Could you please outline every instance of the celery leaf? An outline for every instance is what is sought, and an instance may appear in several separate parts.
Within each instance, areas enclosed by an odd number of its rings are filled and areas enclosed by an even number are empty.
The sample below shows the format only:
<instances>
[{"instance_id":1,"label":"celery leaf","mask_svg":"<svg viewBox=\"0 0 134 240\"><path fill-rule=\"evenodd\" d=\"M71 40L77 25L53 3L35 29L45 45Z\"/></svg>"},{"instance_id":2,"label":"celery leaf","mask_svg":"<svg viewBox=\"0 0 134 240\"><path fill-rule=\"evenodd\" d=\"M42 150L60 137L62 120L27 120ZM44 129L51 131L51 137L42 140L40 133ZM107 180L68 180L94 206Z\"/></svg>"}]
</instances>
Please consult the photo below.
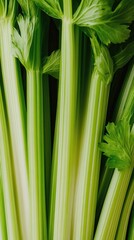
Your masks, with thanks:
<instances>
[{"instance_id":1,"label":"celery leaf","mask_svg":"<svg viewBox=\"0 0 134 240\"><path fill-rule=\"evenodd\" d=\"M108 1L98 0L94 1L90 0L91 1L83 0L80 5L76 11L74 15L74 23L82 27L87 27L90 35L90 29L94 30L102 42L107 45L112 42L113 43L119 43L123 42L128 38L130 34L130 29L129 31L128 24L131 23L134 19L134 1L132 0L121 0L114 10Z\"/></svg>"},{"instance_id":2,"label":"celery leaf","mask_svg":"<svg viewBox=\"0 0 134 240\"><path fill-rule=\"evenodd\" d=\"M35 5L32 0L28 1L30 0L17 0L21 7L24 15L31 17L36 15L37 13L37 9Z\"/></svg>"},{"instance_id":3,"label":"celery leaf","mask_svg":"<svg viewBox=\"0 0 134 240\"><path fill-rule=\"evenodd\" d=\"M39 8L40 8L47 14L52 17L57 19L61 19L62 17L62 12L59 1L57 0L33 0Z\"/></svg>"},{"instance_id":4,"label":"celery leaf","mask_svg":"<svg viewBox=\"0 0 134 240\"><path fill-rule=\"evenodd\" d=\"M27 69L30 65L30 51L34 35L34 33L36 22L36 18L33 17L32 19L28 17L23 17L20 13L17 19L18 24L20 32L20 33L14 28L12 36L13 55L20 60L20 61Z\"/></svg>"},{"instance_id":5,"label":"celery leaf","mask_svg":"<svg viewBox=\"0 0 134 240\"><path fill-rule=\"evenodd\" d=\"M134 41L133 41L129 43L122 49L112 57L114 65L114 72L115 72L119 69L126 65L129 61L134 55Z\"/></svg>"},{"instance_id":6,"label":"celery leaf","mask_svg":"<svg viewBox=\"0 0 134 240\"><path fill-rule=\"evenodd\" d=\"M111 82L113 74L113 63L108 49L104 44L99 42L95 36L94 33L91 38L90 38L93 51L95 60L94 66L95 64L96 69L101 77L102 77L103 81L108 84Z\"/></svg>"},{"instance_id":7,"label":"celery leaf","mask_svg":"<svg viewBox=\"0 0 134 240\"><path fill-rule=\"evenodd\" d=\"M51 75L56 78L58 79L59 77L60 60L61 53L60 50L56 50L58 51L53 51L51 55L50 56L45 58L45 60L43 64L43 68L42 69L43 73Z\"/></svg>"},{"instance_id":8,"label":"celery leaf","mask_svg":"<svg viewBox=\"0 0 134 240\"><path fill-rule=\"evenodd\" d=\"M118 168L119 171L124 170L130 167L132 163L132 157L134 145L134 136L131 134L129 122L125 119L121 119L116 125L113 123L108 123L107 128L106 126L107 133L103 138L104 142L101 143L100 146L99 146L104 155L108 157L108 159L106 165L110 168Z\"/></svg>"}]
</instances>

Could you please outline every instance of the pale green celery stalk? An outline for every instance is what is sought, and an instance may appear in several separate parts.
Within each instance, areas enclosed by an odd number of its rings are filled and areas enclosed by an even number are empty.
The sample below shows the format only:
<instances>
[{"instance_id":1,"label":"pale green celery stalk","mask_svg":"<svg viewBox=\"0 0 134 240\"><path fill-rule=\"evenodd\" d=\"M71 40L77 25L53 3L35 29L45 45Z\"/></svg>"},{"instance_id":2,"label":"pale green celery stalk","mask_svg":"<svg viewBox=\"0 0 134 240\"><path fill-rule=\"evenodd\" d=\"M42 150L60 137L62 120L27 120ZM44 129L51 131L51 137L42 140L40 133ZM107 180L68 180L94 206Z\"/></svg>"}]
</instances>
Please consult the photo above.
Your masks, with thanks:
<instances>
[{"instance_id":1,"label":"pale green celery stalk","mask_svg":"<svg viewBox=\"0 0 134 240\"><path fill-rule=\"evenodd\" d=\"M133 166L130 167L130 168L121 172L116 169L115 170L111 181L109 186L108 190L103 206L99 220L95 234L94 239L95 240L113 239L114 240L121 212L124 200L129 183L133 169ZM134 161L134 159L131 160Z\"/></svg>"},{"instance_id":2,"label":"pale green celery stalk","mask_svg":"<svg viewBox=\"0 0 134 240\"><path fill-rule=\"evenodd\" d=\"M46 214L45 189L45 178L44 155L44 136L43 95L42 69L41 58L41 54L42 38L43 34L42 29L40 12L37 8L32 1L26 1L18 0L22 8L24 16L20 14L17 19L18 20L19 32L15 29L14 30L12 38L14 55L19 59L26 69L27 93L27 138L28 154L29 174L30 208L30 213L29 230L30 238L28 239L36 240L47 239Z\"/></svg>"},{"instance_id":3,"label":"pale green celery stalk","mask_svg":"<svg viewBox=\"0 0 134 240\"><path fill-rule=\"evenodd\" d=\"M30 220L29 205L29 190L27 162L26 132L25 111L24 97L22 87L21 76L19 71L19 67L16 62L15 58L12 55L12 44L11 37L13 25L12 19L8 16L2 19L0 23L1 37L0 45L1 57L1 62L2 72L3 78L4 90L6 101L7 111L9 124L11 139L11 143L12 147L15 173L15 180L17 192L18 210L19 215L21 224L21 229L24 239L29 239L29 224Z\"/></svg>"},{"instance_id":4,"label":"pale green celery stalk","mask_svg":"<svg viewBox=\"0 0 134 240\"><path fill-rule=\"evenodd\" d=\"M75 33L74 26L72 22L72 0L67 1L65 0L63 2L63 10L62 25L61 48L61 55L60 76L59 80L58 101L56 121L55 138L53 157L53 161L51 197L51 204L49 228L49 240L66 240L71 238L71 228L72 210L74 190L75 176L75 139L75 130L76 112L77 90L77 70L78 72L77 59L75 58L76 48L75 41L77 42L75 38Z\"/></svg>"},{"instance_id":5,"label":"pale green celery stalk","mask_svg":"<svg viewBox=\"0 0 134 240\"><path fill-rule=\"evenodd\" d=\"M115 107L114 116L115 122L118 122L124 115L128 115L130 114L131 104L133 98L134 90L134 68L133 59L131 63L130 61L130 65L129 68L125 77L124 83L123 85L117 101L117 103ZM112 169L108 169L108 167L105 168L103 175L99 188L97 204L97 211L96 220L97 222L100 213L105 196L113 174L113 170Z\"/></svg>"},{"instance_id":6,"label":"pale green celery stalk","mask_svg":"<svg viewBox=\"0 0 134 240\"><path fill-rule=\"evenodd\" d=\"M43 105L43 85L42 81L41 58L41 28L40 15L38 15L38 22L35 31L34 35L32 52L33 52L32 64L29 69L25 70L27 71L27 128L28 148L29 170L30 191L31 213L31 239L40 240L47 239L46 222L45 187L45 181L44 170L45 172L44 163L44 140Z\"/></svg>"},{"instance_id":7,"label":"pale green celery stalk","mask_svg":"<svg viewBox=\"0 0 134 240\"><path fill-rule=\"evenodd\" d=\"M17 240L21 239L21 235L19 227L19 224L17 216L17 212L15 196L14 181L12 161L12 155L10 145L9 136L6 121L2 97L1 88L0 91L0 163L1 177L0 181L3 189L3 192L0 198L1 203L1 205L3 200L4 202L3 208L5 208L5 214L6 222L7 234L8 239L12 240L16 239ZM5 238L1 238L3 239L7 238L6 237L6 232L5 233Z\"/></svg>"},{"instance_id":8,"label":"pale green celery stalk","mask_svg":"<svg viewBox=\"0 0 134 240\"><path fill-rule=\"evenodd\" d=\"M2 183L1 174L1 167L2 166L0 166L0 238L2 240L7 240L7 233L6 224L5 213L5 209L3 195ZM0 161L2 160L0 158ZM0 163L0 164L1 165L1 162ZM0 157L1 158L1 155Z\"/></svg>"},{"instance_id":9,"label":"pale green celery stalk","mask_svg":"<svg viewBox=\"0 0 134 240\"><path fill-rule=\"evenodd\" d=\"M133 203L132 212L131 210L131 215L129 224L128 233L128 240L133 240L134 238L134 205Z\"/></svg>"},{"instance_id":10,"label":"pale green celery stalk","mask_svg":"<svg viewBox=\"0 0 134 240\"><path fill-rule=\"evenodd\" d=\"M112 169L107 168L109 167L103 166L103 172L101 172L102 176L101 175L100 183L98 189L97 203L96 212L96 224L98 221L99 217L103 203L108 189L113 173L114 170ZM100 160L103 161L103 160L104 159Z\"/></svg>"},{"instance_id":11,"label":"pale green celery stalk","mask_svg":"<svg viewBox=\"0 0 134 240\"><path fill-rule=\"evenodd\" d=\"M45 199L45 195L44 162L44 155L43 124L43 93L42 78L40 70L31 69L27 73L27 123L28 145L29 168L30 190L31 213L31 238L34 240L39 239L46 239L46 224Z\"/></svg>"},{"instance_id":12,"label":"pale green celery stalk","mask_svg":"<svg viewBox=\"0 0 134 240\"><path fill-rule=\"evenodd\" d=\"M128 114L123 114L123 118L115 126L113 122L107 126L108 134L103 139L108 143L102 143L101 148L108 157L108 161L109 167L118 167L120 170L115 169L105 199L101 212L98 224L96 230L94 240L103 239L115 239L116 231L118 226L119 220L123 205L126 194L134 167L134 146L133 142L134 132L134 124L132 127L130 133L130 128L129 123L133 113L134 99L132 94L131 99L128 105L131 108ZM127 150L129 155L129 161L128 163L126 152L127 154ZM121 156L121 152L123 153Z\"/></svg>"},{"instance_id":13,"label":"pale green celery stalk","mask_svg":"<svg viewBox=\"0 0 134 240\"><path fill-rule=\"evenodd\" d=\"M101 140L102 132L104 127L107 104L109 92L109 85L106 84L99 75L96 70L94 70L91 81L90 86L88 101L86 109L87 109L84 125L82 137L80 157L80 162L78 172L76 189L76 193L74 207L74 224L73 239L81 240L92 239L93 235L94 227L95 215L97 194L99 174L100 164L100 160L101 154L98 148L98 144Z\"/></svg>"},{"instance_id":14,"label":"pale green celery stalk","mask_svg":"<svg viewBox=\"0 0 134 240\"><path fill-rule=\"evenodd\" d=\"M118 227L115 239L118 240L125 240L126 238L127 229L128 225L129 217L131 212L132 206L134 202L134 176L132 173L131 179L128 190L126 194L126 197L124 202L122 211Z\"/></svg>"}]
</instances>

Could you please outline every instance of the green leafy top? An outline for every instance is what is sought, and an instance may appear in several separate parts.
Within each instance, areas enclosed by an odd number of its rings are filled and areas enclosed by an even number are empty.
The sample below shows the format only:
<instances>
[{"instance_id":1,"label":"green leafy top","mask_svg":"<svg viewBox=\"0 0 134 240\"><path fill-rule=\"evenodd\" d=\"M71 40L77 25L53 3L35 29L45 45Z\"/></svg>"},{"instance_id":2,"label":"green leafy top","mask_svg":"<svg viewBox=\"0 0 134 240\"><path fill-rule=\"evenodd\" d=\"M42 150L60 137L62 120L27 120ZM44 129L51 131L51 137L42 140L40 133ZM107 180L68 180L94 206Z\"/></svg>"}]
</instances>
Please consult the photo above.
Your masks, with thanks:
<instances>
[{"instance_id":1,"label":"green leafy top","mask_svg":"<svg viewBox=\"0 0 134 240\"><path fill-rule=\"evenodd\" d=\"M59 78L59 74L60 62L61 53L60 50L56 50L58 51L53 51L51 55L50 56L45 58L45 60L43 64L43 70L42 68L43 73L52 75L54 77L57 79Z\"/></svg>"},{"instance_id":2,"label":"green leafy top","mask_svg":"<svg viewBox=\"0 0 134 240\"><path fill-rule=\"evenodd\" d=\"M134 135L130 129L129 121L125 118L121 120L116 125L113 123L108 123L106 129L108 133L103 137L103 140L106 142L101 143L100 146L101 151L103 151L104 155L108 157L108 159L106 165L110 168L118 168L119 171L124 170L128 168L132 165L134 164L134 139Z\"/></svg>"},{"instance_id":3,"label":"green leafy top","mask_svg":"<svg viewBox=\"0 0 134 240\"><path fill-rule=\"evenodd\" d=\"M74 15L74 20L73 18L74 23L82 27L86 27L89 29L89 33L90 33L90 29L94 30L102 42L107 45L112 42L113 43L119 43L123 42L129 37L130 31L128 28L128 24L132 22L134 19L134 1L132 0L121 0L117 6L113 10L112 7L113 7L110 0L106 1L102 0L83 0L76 11Z\"/></svg>"},{"instance_id":4,"label":"green leafy top","mask_svg":"<svg viewBox=\"0 0 134 240\"><path fill-rule=\"evenodd\" d=\"M59 0L33 0L36 4L38 6L45 12L50 16L57 19L62 19L62 15L63 15L60 5Z\"/></svg>"},{"instance_id":5,"label":"green leafy top","mask_svg":"<svg viewBox=\"0 0 134 240\"><path fill-rule=\"evenodd\" d=\"M0 18L7 18L12 21L12 19L13 21L15 16L16 10L16 0L0 0Z\"/></svg>"},{"instance_id":6,"label":"green leafy top","mask_svg":"<svg viewBox=\"0 0 134 240\"><path fill-rule=\"evenodd\" d=\"M31 67L31 64L30 51L33 40L36 23L37 19L33 17L34 18L30 18L26 16L24 17L20 14L17 19L18 24L20 32L20 33L14 28L12 36L12 46L13 55L20 60L20 61L27 69Z\"/></svg>"},{"instance_id":7,"label":"green leafy top","mask_svg":"<svg viewBox=\"0 0 134 240\"><path fill-rule=\"evenodd\" d=\"M97 39L94 34L93 34L91 38L91 43L94 55L95 63L94 62L95 68L99 74L99 76L102 76L102 80L105 81L106 84L109 84L111 82L113 74L113 64L112 59L111 57L108 49L104 44L97 40Z\"/></svg>"},{"instance_id":8,"label":"green leafy top","mask_svg":"<svg viewBox=\"0 0 134 240\"><path fill-rule=\"evenodd\" d=\"M33 17L37 15L37 9L35 5L32 0L17 0L21 7L24 15L28 17L29 15L29 17Z\"/></svg>"},{"instance_id":9,"label":"green leafy top","mask_svg":"<svg viewBox=\"0 0 134 240\"><path fill-rule=\"evenodd\" d=\"M19 14L17 18L18 27L19 29L18 30L14 28L13 30L12 37L12 43L13 55L20 60L20 61L26 69L29 69L33 67L35 68L37 67L38 69L38 62L37 51L39 51L40 45L40 39L38 35L37 31L41 30L40 29L39 21L40 15L39 9L37 8L32 0L18 0L23 12L23 15ZM35 56L36 53L36 58Z\"/></svg>"}]
</instances>

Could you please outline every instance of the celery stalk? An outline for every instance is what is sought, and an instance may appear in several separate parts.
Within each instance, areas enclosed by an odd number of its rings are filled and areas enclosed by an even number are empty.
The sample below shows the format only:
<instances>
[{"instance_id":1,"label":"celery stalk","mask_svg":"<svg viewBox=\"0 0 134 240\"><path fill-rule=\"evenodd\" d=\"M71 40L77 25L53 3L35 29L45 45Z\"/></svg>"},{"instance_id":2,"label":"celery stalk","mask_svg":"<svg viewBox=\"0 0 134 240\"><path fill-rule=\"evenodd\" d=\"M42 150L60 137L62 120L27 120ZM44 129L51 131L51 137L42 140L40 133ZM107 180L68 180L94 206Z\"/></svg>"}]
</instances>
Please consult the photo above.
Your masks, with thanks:
<instances>
[{"instance_id":1,"label":"celery stalk","mask_svg":"<svg viewBox=\"0 0 134 240\"><path fill-rule=\"evenodd\" d=\"M114 239L118 225L119 220L127 190L129 185L130 179L133 171L134 165L134 146L133 142L134 132L134 125L130 126L134 103L133 94L131 100L127 106L131 106L130 110L128 115L124 114L123 119L119 121L116 126L112 123L107 125L107 133L104 137L105 142L100 145L101 149L108 158L107 165L111 168L115 168L114 173L107 192L101 212L94 239L110 239L108 238Z\"/></svg>"},{"instance_id":2,"label":"celery stalk","mask_svg":"<svg viewBox=\"0 0 134 240\"><path fill-rule=\"evenodd\" d=\"M114 172L108 191L105 199L104 203L99 220L99 221L95 234L94 240L101 239L99 240L108 239L110 238L114 240L116 232L120 215L125 197L126 192L131 176L133 169L133 167L129 167L131 168L122 172L121 172L116 169Z\"/></svg>"},{"instance_id":3,"label":"celery stalk","mask_svg":"<svg viewBox=\"0 0 134 240\"><path fill-rule=\"evenodd\" d=\"M95 214L96 206L97 192L99 176L100 160L101 154L98 148L98 144L101 140L102 133L104 126L106 113L108 96L109 92L109 85L105 84L99 76L95 69L91 80L88 101L86 109L87 109L84 123L81 146L80 157L80 161L77 178L76 187L76 192L74 208L74 227L73 238L74 240L79 239L92 239L93 235L94 228Z\"/></svg>"},{"instance_id":4,"label":"celery stalk","mask_svg":"<svg viewBox=\"0 0 134 240\"><path fill-rule=\"evenodd\" d=\"M16 201L15 197L14 180L12 162L13 161L10 146L9 136L6 121L4 110L4 107L2 98L1 89L0 90L0 157L1 177L1 184L3 188L3 198L5 209L5 213L7 232L7 236L12 240L17 239L15 240L21 239L21 233L19 230L19 224L17 214ZM2 198L0 201L2 202Z\"/></svg>"},{"instance_id":5,"label":"celery stalk","mask_svg":"<svg viewBox=\"0 0 134 240\"><path fill-rule=\"evenodd\" d=\"M75 34L74 27L72 23L72 0L67 1L65 0L63 2L63 12L62 25L61 48L61 57L60 74L58 96L58 101L56 121L55 139L53 157L52 187L51 192L52 192L51 199L51 208L49 228L49 238L55 240L70 239L71 235L71 225L72 211L73 199L75 176L75 130L76 110L77 88L77 70L78 72L75 56Z\"/></svg>"},{"instance_id":6,"label":"celery stalk","mask_svg":"<svg viewBox=\"0 0 134 240\"><path fill-rule=\"evenodd\" d=\"M134 76L133 78L134 67L133 62L131 62L129 68L125 77L124 83L121 89L121 91L118 98L117 103L115 107L114 114L115 122L118 122L125 114L126 116L130 114L131 104L132 100L133 102L134 86ZM113 170L111 168L111 170L106 167L106 168L104 171L104 172L100 185L98 193L97 216L97 220L100 213L101 207L102 209L102 204L104 200L106 193L108 189L109 184L113 174Z\"/></svg>"},{"instance_id":7,"label":"celery stalk","mask_svg":"<svg viewBox=\"0 0 134 240\"><path fill-rule=\"evenodd\" d=\"M30 192L31 212L31 239L36 240L47 239L46 218L46 213L45 190L45 176L44 171L45 173L44 162L44 135L43 102L43 84L42 80L41 59L41 29L40 14L41 13L37 12L37 25L35 25L35 29L34 36L32 44L32 58L31 63L29 68L26 68L27 76L27 129L28 149L29 171Z\"/></svg>"},{"instance_id":8,"label":"celery stalk","mask_svg":"<svg viewBox=\"0 0 134 240\"><path fill-rule=\"evenodd\" d=\"M27 123L28 145L29 168L30 189L31 211L31 235L32 239L46 239L46 230L45 201L45 197L44 166L44 148L43 141L44 143L43 136L43 92L41 72L38 70L31 70L27 72Z\"/></svg>"},{"instance_id":9,"label":"celery stalk","mask_svg":"<svg viewBox=\"0 0 134 240\"><path fill-rule=\"evenodd\" d=\"M5 240L7 240L7 231L6 226L5 211L4 203L3 194L2 183L1 174L0 176L0 197L1 195L0 200L0 239Z\"/></svg>"},{"instance_id":10,"label":"celery stalk","mask_svg":"<svg viewBox=\"0 0 134 240\"><path fill-rule=\"evenodd\" d=\"M25 109L24 98L22 90L21 81L21 76L19 72L19 67L16 62L15 58L12 55L12 43L11 39L12 29L12 21L6 17L0 24L1 32L1 40L0 44L1 58L1 63L3 79L4 88L9 124L11 138L11 142L13 154L15 173L15 179L17 191L18 210L22 229L21 229L24 239L29 239L29 224L30 220L29 205L29 193L27 161L27 152L26 139L25 116Z\"/></svg>"},{"instance_id":11,"label":"celery stalk","mask_svg":"<svg viewBox=\"0 0 134 240\"><path fill-rule=\"evenodd\" d=\"M128 230L128 240L133 240L134 238L134 205L133 205L131 213L129 225Z\"/></svg>"},{"instance_id":12,"label":"celery stalk","mask_svg":"<svg viewBox=\"0 0 134 240\"><path fill-rule=\"evenodd\" d=\"M126 238L127 229L128 225L129 218L132 207L132 205L134 201L134 178L133 173L131 179L128 190L126 194L125 202L124 202L122 211L120 219L118 226L117 232L116 235L116 240L121 240L119 239L125 240Z\"/></svg>"}]
</instances>

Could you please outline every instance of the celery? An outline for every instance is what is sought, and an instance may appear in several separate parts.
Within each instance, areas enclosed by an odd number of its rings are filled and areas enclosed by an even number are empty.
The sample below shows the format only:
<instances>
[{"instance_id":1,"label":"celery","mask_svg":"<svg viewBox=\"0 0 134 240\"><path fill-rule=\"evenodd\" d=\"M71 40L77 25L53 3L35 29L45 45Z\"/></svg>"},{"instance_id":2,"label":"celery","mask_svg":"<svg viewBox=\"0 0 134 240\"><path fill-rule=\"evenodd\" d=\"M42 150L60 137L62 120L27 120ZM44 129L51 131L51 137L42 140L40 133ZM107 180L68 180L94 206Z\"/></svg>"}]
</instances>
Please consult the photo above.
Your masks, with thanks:
<instances>
[{"instance_id":1,"label":"celery","mask_svg":"<svg viewBox=\"0 0 134 240\"><path fill-rule=\"evenodd\" d=\"M122 208L125 197L129 183L133 171L134 163L134 148L133 141L134 137L133 126L131 132L129 123L131 115L131 110L128 118L125 117L115 125L112 123L107 125L107 129L108 133L103 137L106 143L102 143L100 146L105 155L108 156L107 166L110 168L116 168L109 186L108 190L102 209L97 227L94 239L106 239L110 237L114 240ZM132 103L134 104L133 98ZM132 109L134 105L132 105Z\"/></svg>"},{"instance_id":2,"label":"celery","mask_svg":"<svg viewBox=\"0 0 134 240\"><path fill-rule=\"evenodd\" d=\"M6 227L5 212L4 202L3 195L2 183L1 174L0 176L0 197L1 195L0 200L0 239L5 240L7 240L7 231Z\"/></svg>"},{"instance_id":3,"label":"celery","mask_svg":"<svg viewBox=\"0 0 134 240\"><path fill-rule=\"evenodd\" d=\"M122 115L129 115L130 113L131 107L131 103L133 98L134 90L134 80L133 75L134 69L133 60L132 60L129 65L130 65L127 71L121 91L118 97L116 105L114 111L113 115L113 119L117 122L124 116ZM97 207L97 213L96 220L97 220L100 213L105 196L111 179L113 174L113 170L106 167L103 173L103 174L99 188L98 194ZM118 68L116 62L121 62L123 58L123 66L125 61L126 64L126 58L128 58L128 56L125 52L121 58L119 57L115 62L114 60L114 64L116 67L116 71ZM128 47L123 50L123 53L125 49L128 49ZM120 55L122 52L121 50L121 52Z\"/></svg>"},{"instance_id":4,"label":"celery","mask_svg":"<svg viewBox=\"0 0 134 240\"><path fill-rule=\"evenodd\" d=\"M72 0L68 1L63 1L63 8L62 28L61 47L61 58L60 73L58 95L57 117L56 120L55 140L55 145L53 155L53 163L52 190L51 204L50 227L50 239L60 240L61 239L70 239L71 235L71 225L72 213L73 197L75 178L75 131L76 111L77 89L77 65L75 62L76 53L75 38L75 31L74 27L72 23Z\"/></svg>"},{"instance_id":5,"label":"celery","mask_svg":"<svg viewBox=\"0 0 134 240\"><path fill-rule=\"evenodd\" d=\"M131 169L120 172L117 170L115 170L114 174L111 181L103 207L101 213L98 225L96 230L94 239L104 239L109 238L114 239L116 234L117 226L119 220L120 214L125 196L125 195L132 172L133 169L131 167Z\"/></svg>"},{"instance_id":6,"label":"celery","mask_svg":"<svg viewBox=\"0 0 134 240\"><path fill-rule=\"evenodd\" d=\"M133 240L134 236L134 205L133 205L131 213L129 225L128 230L128 238L129 240Z\"/></svg>"},{"instance_id":7,"label":"celery","mask_svg":"<svg viewBox=\"0 0 134 240\"><path fill-rule=\"evenodd\" d=\"M95 60L100 59L102 65L105 58L107 59L107 64L101 76L99 72L99 67L96 60L96 66L93 71L89 84L89 90L86 109L84 126L81 145L80 156L80 160L77 178L76 187L76 192L74 208L74 228L73 239L92 239L93 235L95 214L97 194L98 180L99 176L100 158L100 152L98 148L98 144L101 140L102 132L104 127L107 105L108 96L109 92L109 84L112 78L112 63L111 59L107 50L104 46L98 44L94 37L93 39L94 43ZM105 74L107 72L107 79L106 81ZM90 229L88 227L90 223Z\"/></svg>"},{"instance_id":8,"label":"celery","mask_svg":"<svg viewBox=\"0 0 134 240\"><path fill-rule=\"evenodd\" d=\"M19 230L19 225L17 215L16 202L14 188L13 186L14 182L13 170L12 163L13 158L12 160L10 145L8 130L6 123L6 120L4 111L4 107L2 97L1 88L0 91L0 155L1 177L1 181L3 189L3 196L5 208L5 215L7 227L7 234L8 238L12 239L21 239L21 233Z\"/></svg>"},{"instance_id":9,"label":"celery","mask_svg":"<svg viewBox=\"0 0 134 240\"><path fill-rule=\"evenodd\" d=\"M3 81L0 81L0 188L1 194L0 209L1 213L0 220L0 238L18 240L90 240L118 239L127 237L133 240L133 218L128 222L133 199L133 186L132 182L134 162L134 97L133 59L123 84L118 78L118 68L123 74L124 68L134 55L133 27L134 15L134 0L128 0L108 1L100 0L0 0L0 54L1 60L0 77ZM112 118L115 122L107 123L105 136L103 137L105 124L112 112L111 103L116 102L114 85L120 92ZM102 152L107 157L106 166L101 162ZM51 93L49 100L49 81L50 79ZM57 32L53 29L54 23L57 28ZM57 106L54 100L58 95ZM51 81L56 81L52 87ZM51 127L55 132L51 131Z\"/></svg>"},{"instance_id":10,"label":"celery","mask_svg":"<svg viewBox=\"0 0 134 240\"><path fill-rule=\"evenodd\" d=\"M124 240L126 239L126 235L127 231L128 223L129 218L132 207L132 205L134 201L134 178L133 173L131 179L129 186L126 196L125 200L120 219L118 226L117 232L116 235L116 239L119 240L121 239Z\"/></svg>"},{"instance_id":11,"label":"celery","mask_svg":"<svg viewBox=\"0 0 134 240\"><path fill-rule=\"evenodd\" d=\"M36 8L32 2L28 2L25 8L22 1L19 1L22 7L24 13L24 17L19 15L18 19L18 23L20 30L20 36L16 29L14 32L13 39L14 55L19 58L19 59L26 68L27 88L27 130L28 152L29 174L30 203L30 214L31 218L30 227L30 239L47 239L46 220L45 191L44 158L44 140L43 105L43 85L42 80L41 57L41 27L40 12Z\"/></svg>"},{"instance_id":12,"label":"celery","mask_svg":"<svg viewBox=\"0 0 134 240\"><path fill-rule=\"evenodd\" d=\"M34 0L46 13L55 18L62 19L61 49L61 59L59 79L58 101L57 112L56 125L54 145L53 156L52 178L51 199L50 213L49 230L49 239L69 239L71 232L71 217L72 213L73 197L75 177L75 162L73 158L75 154L73 151L73 145L75 138L75 128L76 112L77 90L77 64L75 64L75 52L77 48L77 43L75 47L75 35L77 40L79 36L76 29L76 36L74 26L72 20L72 1L63 1L63 14L58 1L47 0L46 2L41 0L40 1Z\"/></svg>"},{"instance_id":13,"label":"celery","mask_svg":"<svg viewBox=\"0 0 134 240\"><path fill-rule=\"evenodd\" d=\"M28 228L30 218L29 207L29 197L28 174L28 168L27 155L26 134L25 109L24 98L22 90L22 82L20 73L19 66L15 59L12 55L12 45L11 34L12 34L14 18L16 13L15 9L16 7L16 1L10 0L10 4L5 1L2 4L3 9L0 13L0 18L2 19L0 23L0 31L1 35L0 42L1 62L2 74L3 78L4 90L6 101L7 111L9 124L9 128L11 137L11 143L12 147L14 164L15 172L15 179L17 191L18 213L20 218L21 226L21 230L24 238L29 240L29 226Z\"/></svg>"}]
</instances>

